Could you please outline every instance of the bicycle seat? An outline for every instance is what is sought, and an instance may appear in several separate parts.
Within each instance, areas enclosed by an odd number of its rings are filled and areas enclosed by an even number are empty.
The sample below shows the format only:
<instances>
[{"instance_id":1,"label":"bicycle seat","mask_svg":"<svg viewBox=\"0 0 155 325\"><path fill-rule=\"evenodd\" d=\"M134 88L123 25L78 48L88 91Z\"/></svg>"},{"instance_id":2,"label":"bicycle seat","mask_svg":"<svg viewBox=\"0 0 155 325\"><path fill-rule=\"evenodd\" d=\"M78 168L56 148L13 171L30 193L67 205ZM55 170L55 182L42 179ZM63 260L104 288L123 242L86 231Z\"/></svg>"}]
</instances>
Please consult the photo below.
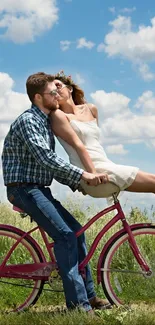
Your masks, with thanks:
<instances>
[{"instance_id":1,"label":"bicycle seat","mask_svg":"<svg viewBox=\"0 0 155 325\"><path fill-rule=\"evenodd\" d=\"M13 205L13 210L18 212L21 213L25 213L25 211L16 206Z\"/></svg>"}]
</instances>

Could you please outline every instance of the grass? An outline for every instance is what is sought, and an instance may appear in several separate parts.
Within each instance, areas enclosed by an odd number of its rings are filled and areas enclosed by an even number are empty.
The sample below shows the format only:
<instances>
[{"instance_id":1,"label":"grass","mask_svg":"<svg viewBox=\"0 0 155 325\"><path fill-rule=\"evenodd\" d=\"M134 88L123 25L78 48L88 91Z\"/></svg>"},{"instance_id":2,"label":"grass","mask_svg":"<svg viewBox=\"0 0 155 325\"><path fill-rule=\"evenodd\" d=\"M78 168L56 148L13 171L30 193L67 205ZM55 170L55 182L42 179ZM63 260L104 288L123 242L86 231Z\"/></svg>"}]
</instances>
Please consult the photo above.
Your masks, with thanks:
<instances>
[{"instance_id":1,"label":"grass","mask_svg":"<svg viewBox=\"0 0 155 325\"><path fill-rule=\"evenodd\" d=\"M83 312L79 312L75 310L71 312L64 312L64 306L65 302L63 293L43 292L43 293L35 306L25 312L19 313L8 313L2 312L0 315L0 325L32 325L30 324L37 325L86 325L92 324L99 325L103 324L108 325L130 325L131 323L134 325L155 325L155 305L153 301L146 304L140 302L132 305L130 310L124 307L119 308L113 307L113 310L101 311L96 311L93 317L90 315ZM13 212L8 205L0 204L0 223L10 224L25 230L31 229L36 224L31 224L28 218L22 219L21 218L18 213ZM110 233L104 237L97 250L91 264L94 281L96 281L96 263L101 249L109 236L110 236L120 227L119 225L114 227L113 231L110 230ZM128 217L130 223L141 222L148 222L147 212L143 213L137 209L132 209L130 214ZM95 225L86 232L88 247L99 230L103 225L103 219L100 219ZM82 224L84 224L88 218L84 212L80 211L77 205L69 203L69 209ZM96 286L97 295L103 297L103 292L101 286ZM42 246L42 242L40 236L36 233L33 235ZM3 302L3 311L7 306L7 300ZM104 223L111 217L109 216L104 218ZM0 304L2 304L2 296L0 299ZM13 294L10 291L10 296ZM59 288L59 281L58 286Z\"/></svg>"},{"instance_id":2,"label":"grass","mask_svg":"<svg viewBox=\"0 0 155 325\"><path fill-rule=\"evenodd\" d=\"M102 311L96 312L93 317L83 312L79 312L75 311L64 314L57 313L49 310L43 312L41 309L34 311L28 311L24 313L16 314L0 315L0 324L3 325L37 325L98 325L131 325L129 324L136 325L155 325L155 307L150 307L148 312L148 306L139 305L141 306L133 306L132 310L128 311L122 308L113 308L112 310Z\"/></svg>"}]
</instances>

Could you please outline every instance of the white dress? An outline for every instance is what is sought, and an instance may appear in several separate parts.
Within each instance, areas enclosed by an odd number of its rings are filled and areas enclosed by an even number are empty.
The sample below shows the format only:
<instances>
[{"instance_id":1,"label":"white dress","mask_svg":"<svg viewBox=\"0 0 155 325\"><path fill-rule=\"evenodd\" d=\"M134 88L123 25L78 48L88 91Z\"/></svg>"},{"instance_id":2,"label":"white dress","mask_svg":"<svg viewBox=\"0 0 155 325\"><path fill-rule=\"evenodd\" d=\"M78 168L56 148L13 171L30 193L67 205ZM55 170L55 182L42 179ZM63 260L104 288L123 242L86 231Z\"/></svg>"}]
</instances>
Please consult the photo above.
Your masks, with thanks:
<instances>
[{"instance_id":1,"label":"white dress","mask_svg":"<svg viewBox=\"0 0 155 325\"><path fill-rule=\"evenodd\" d=\"M90 121L84 122L76 120L71 120L70 123L72 127L78 136L85 146L94 165L97 172L101 173L104 172L108 174L110 182L96 186L88 186L85 182L81 180L81 185L87 194L93 197L109 197L115 192L119 193L121 191L125 189L131 185L135 178L139 169L137 167L127 166L116 164L109 160L100 142L100 130L97 124L96 119ZM62 146L63 146L69 157L70 163L85 170L85 169L75 149L59 137L58 139Z\"/></svg>"}]
</instances>

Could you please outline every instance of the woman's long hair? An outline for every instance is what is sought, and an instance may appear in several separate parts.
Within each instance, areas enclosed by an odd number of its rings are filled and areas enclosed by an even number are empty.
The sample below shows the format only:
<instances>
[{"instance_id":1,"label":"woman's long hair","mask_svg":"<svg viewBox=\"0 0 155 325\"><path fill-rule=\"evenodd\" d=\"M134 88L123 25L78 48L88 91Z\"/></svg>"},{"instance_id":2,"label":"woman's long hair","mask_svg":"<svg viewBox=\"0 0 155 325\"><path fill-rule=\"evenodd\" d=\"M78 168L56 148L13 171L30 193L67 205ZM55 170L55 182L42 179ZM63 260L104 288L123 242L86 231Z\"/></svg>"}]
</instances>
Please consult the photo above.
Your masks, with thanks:
<instances>
[{"instance_id":1,"label":"woman's long hair","mask_svg":"<svg viewBox=\"0 0 155 325\"><path fill-rule=\"evenodd\" d=\"M75 105L80 105L86 103L86 101L84 95L84 91L75 83L74 82L71 78L70 76L65 76L63 72L62 73L58 73L55 75L55 79L57 79L64 83L66 85L72 87L73 91L72 92L72 97Z\"/></svg>"}]
</instances>

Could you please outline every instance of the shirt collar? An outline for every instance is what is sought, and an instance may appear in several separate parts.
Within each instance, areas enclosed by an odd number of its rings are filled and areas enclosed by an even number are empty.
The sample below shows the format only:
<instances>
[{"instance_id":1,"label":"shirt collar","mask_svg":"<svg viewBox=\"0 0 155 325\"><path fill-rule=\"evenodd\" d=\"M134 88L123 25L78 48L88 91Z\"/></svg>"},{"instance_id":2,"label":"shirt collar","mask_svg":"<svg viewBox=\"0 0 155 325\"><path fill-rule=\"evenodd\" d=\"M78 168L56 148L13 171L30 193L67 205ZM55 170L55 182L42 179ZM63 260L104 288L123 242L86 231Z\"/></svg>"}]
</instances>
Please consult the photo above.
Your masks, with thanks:
<instances>
[{"instance_id":1,"label":"shirt collar","mask_svg":"<svg viewBox=\"0 0 155 325\"><path fill-rule=\"evenodd\" d=\"M49 118L50 117L46 114L36 106L34 105L32 105L31 108L32 111L33 109L33 112L39 116L45 121L47 121Z\"/></svg>"}]
</instances>

